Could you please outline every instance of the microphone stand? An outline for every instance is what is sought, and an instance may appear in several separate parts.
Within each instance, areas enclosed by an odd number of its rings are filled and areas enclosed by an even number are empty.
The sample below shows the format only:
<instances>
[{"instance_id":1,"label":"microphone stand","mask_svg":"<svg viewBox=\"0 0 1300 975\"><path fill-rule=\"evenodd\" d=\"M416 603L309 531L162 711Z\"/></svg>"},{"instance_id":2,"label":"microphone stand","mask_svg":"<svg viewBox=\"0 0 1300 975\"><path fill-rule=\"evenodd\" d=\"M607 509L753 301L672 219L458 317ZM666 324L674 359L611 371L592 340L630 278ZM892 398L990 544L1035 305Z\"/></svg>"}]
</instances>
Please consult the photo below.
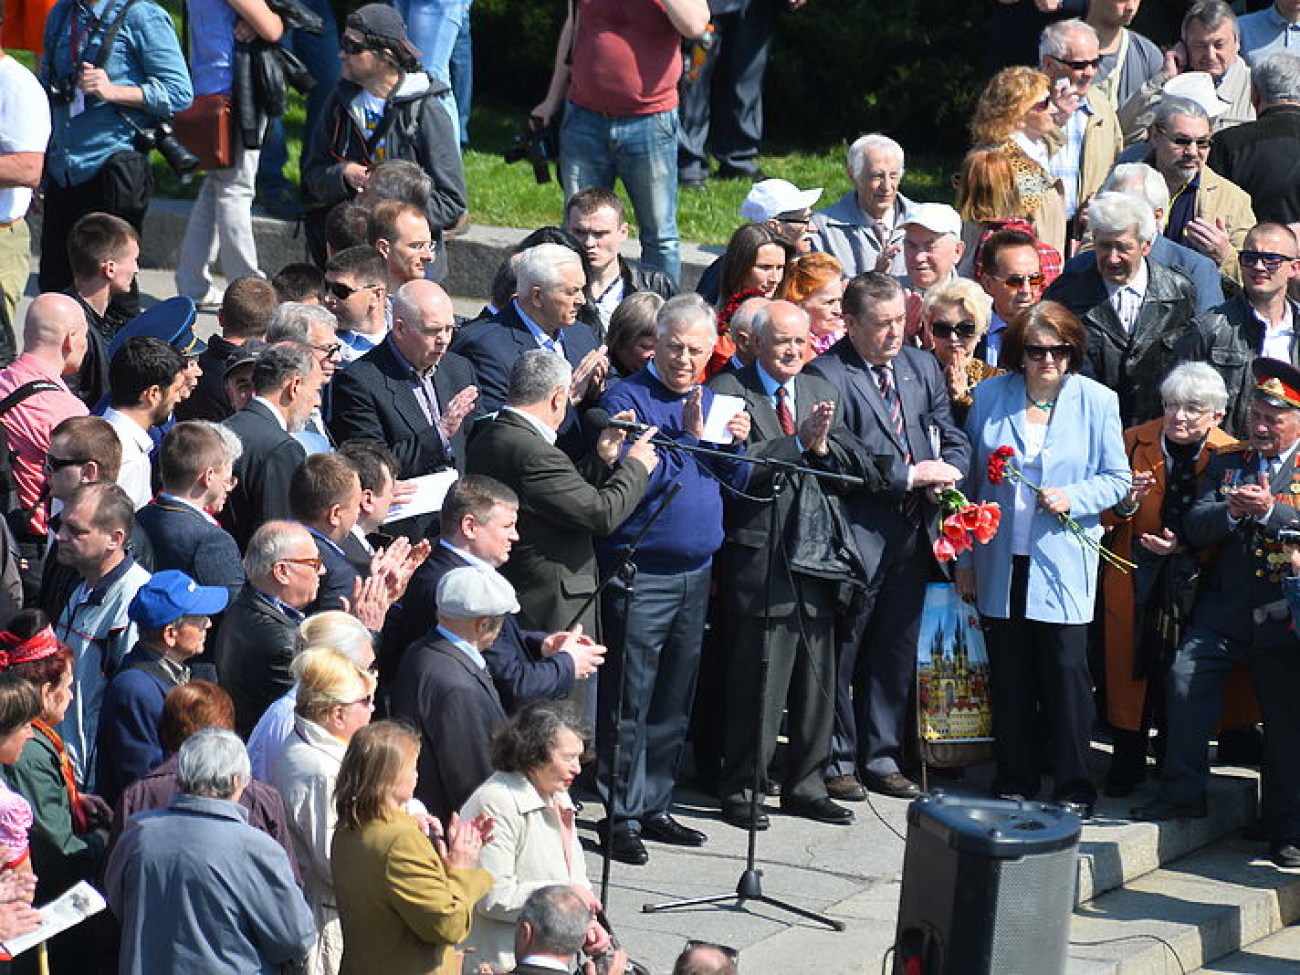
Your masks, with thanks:
<instances>
[{"instance_id":1,"label":"microphone stand","mask_svg":"<svg viewBox=\"0 0 1300 975\"><path fill-rule=\"evenodd\" d=\"M769 469L773 474L772 497L769 501L768 536L764 616L764 635L760 652L759 691L756 703L758 715L756 725L759 741L755 747L748 815L746 864L734 892L642 905L642 913L650 913L724 903L734 899L737 907L743 908L747 901L756 901L825 925L836 931L844 931L845 923L763 893L762 872L756 867L757 845L757 821L764 770L759 759L767 734L766 723L769 667L773 626L771 611L773 599L773 579L779 528L777 499L783 481L795 475L805 475L829 482L861 487L867 482L861 477L823 470L769 457L756 457L682 444L663 438L665 446ZM661 437L657 436L651 441L659 445Z\"/></svg>"}]
</instances>

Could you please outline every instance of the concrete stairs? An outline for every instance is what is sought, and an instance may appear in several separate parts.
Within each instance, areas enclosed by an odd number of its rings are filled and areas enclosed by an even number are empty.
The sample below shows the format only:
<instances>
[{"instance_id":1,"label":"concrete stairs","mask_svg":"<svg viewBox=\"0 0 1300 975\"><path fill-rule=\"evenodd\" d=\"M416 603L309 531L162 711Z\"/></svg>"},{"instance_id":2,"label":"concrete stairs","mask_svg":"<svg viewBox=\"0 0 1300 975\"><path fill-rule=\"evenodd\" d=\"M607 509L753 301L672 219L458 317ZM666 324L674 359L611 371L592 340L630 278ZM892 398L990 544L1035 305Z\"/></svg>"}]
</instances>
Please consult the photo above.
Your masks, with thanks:
<instances>
[{"instance_id":1,"label":"concrete stairs","mask_svg":"<svg viewBox=\"0 0 1300 975\"><path fill-rule=\"evenodd\" d=\"M1194 972L1300 972L1300 934L1286 926L1300 920L1300 871L1282 871L1273 865L1263 844L1240 839L1238 829L1254 818L1257 778L1249 771L1220 768L1212 781L1209 816L1205 820L1152 824L1135 823L1122 818L1133 800L1108 801L1085 829L1081 844L1076 910L1071 924L1068 975L1185 975Z\"/></svg>"}]
</instances>

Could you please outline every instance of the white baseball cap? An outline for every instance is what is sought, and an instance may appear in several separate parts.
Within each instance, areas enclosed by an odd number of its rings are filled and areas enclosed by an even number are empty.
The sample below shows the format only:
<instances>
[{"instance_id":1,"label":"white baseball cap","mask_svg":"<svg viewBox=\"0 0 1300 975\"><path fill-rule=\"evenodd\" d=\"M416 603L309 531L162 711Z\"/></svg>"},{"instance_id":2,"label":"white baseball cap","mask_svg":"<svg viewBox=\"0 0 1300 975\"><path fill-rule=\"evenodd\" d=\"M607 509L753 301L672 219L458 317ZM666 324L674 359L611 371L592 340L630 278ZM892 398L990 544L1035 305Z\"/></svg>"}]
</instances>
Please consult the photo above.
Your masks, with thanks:
<instances>
[{"instance_id":1,"label":"white baseball cap","mask_svg":"<svg viewBox=\"0 0 1300 975\"><path fill-rule=\"evenodd\" d=\"M904 215L902 227L915 224L937 233L960 237L962 232L962 219L959 213L950 205L935 203L920 203L912 206Z\"/></svg>"},{"instance_id":2,"label":"white baseball cap","mask_svg":"<svg viewBox=\"0 0 1300 975\"><path fill-rule=\"evenodd\" d=\"M1207 72L1191 71L1181 73L1165 83L1162 93L1190 99L1201 105L1206 111L1210 118L1215 118L1227 111L1227 105L1219 96L1212 76Z\"/></svg>"},{"instance_id":3,"label":"white baseball cap","mask_svg":"<svg viewBox=\"0 0 1300 975\"><path fill-rule=\"evenodd\" d=\"M808 190L801 190L791 182L781 179L767 179L754 184L741 205L740 214L743 219L755 222L765 222L785 213L799 212L812 207L820 198L824 189L820 187Z\"/></svg>"}]
</instances>

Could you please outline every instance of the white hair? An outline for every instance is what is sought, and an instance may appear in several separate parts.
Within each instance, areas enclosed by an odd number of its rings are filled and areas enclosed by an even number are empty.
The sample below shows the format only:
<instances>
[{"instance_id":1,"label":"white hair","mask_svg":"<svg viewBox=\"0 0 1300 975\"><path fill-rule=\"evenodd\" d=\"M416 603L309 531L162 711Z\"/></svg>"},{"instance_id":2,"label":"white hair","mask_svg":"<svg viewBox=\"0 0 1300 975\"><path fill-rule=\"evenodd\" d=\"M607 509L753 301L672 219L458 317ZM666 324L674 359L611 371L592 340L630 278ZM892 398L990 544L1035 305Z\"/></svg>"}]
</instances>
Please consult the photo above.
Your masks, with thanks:
<instances>
[{"instance_id":1,"label":"white hair","mask_svg":"<svg viewBox=\"0 0 1300 975\"><path fill-rule=\"evenodd\" d=\"M879 133L871 133L861 136L851 144L848 150L847 163L850 180L856 185L865 170L867 153L878 152L898 160L901 175L905 161L905 154L902 146L892 138Z\"/></svg>"},{"instance_id":2,"label":"white hair","mask_svg":"<svg viewBox=\"0 0 1300 975\"><path fill-rule=\"evenodd\" d=\"M657 338L661 338L675 331L692 328L708 331L716 343L715 313L699 294L687 292L675 296L666 301L657 316L655 333Z\"/></svg>"},{"instance_id":3,"label":"white hair","mask_svg":"<svg viewBox=\"0 0 1300 975\"><path fill-rule=\"evenodd\" d=\"M560 283L560 268L567 266L575 266L582 270L582 261L578 254L563 245L552 243L543 243L527 249L520 253L516 268L516 293L524 295L534 286L545 290L555 287Z\"/></svg>"},{"instance_id":4,"label":"white hair","mask_svg":"<svg viewBox=\"0 0 1300 975\"><path fill-rule=\"evenodd\" d=\"M1188 362L1176 366L1160 384L1162 403L1166 406L1188 405L1202 407L1217 413L1224 413L1228 402L1228 394L1222 375L1206 362Z\"/></svg>"},{"instance_id":5,"label":"white hair","mask_svg":"<svg viewBox=\"0 0 1300 975\"><path fill-rule=\"evenodd\" d=\"M1087 213L1089 225L1095 236L1104 234L1110 236L1120 235L1130 230L1134 231L1140 240L1149 243L1154 239L1156 232L1156 223L1153 210L1147 202L1126 193L1099 193L1088 205Z\"/></svg>"},{"instance_id":6,"label":"white hair","mask_svg":"<svg viewBox=\"0 0 1300 975\"><path fill-rule=\"evenodd\" d=\"M1080 19L1074 18L1050 24L1041 32L1038 49L1038 55L1040 63L1045 57L1060 57L1064 54L1071 36L1079 34L1086 34L1097 40L1096 30L1089 24Z\"/></svg>"},{"instance_id":7,"label":"white hair","mask_svg":"<svg viewBox=\"0 0 1300 975\"><path fill-rule=\"evenodd\" d=\"M223 799L230 799L251 777L250 759L243 741L231 731L217 728L207 728L194 733L179 748L177 764L177 785L180 791L195 796Z\"/></svg>"},{"instance_id":8,"label":"white hair","mask_svg":"<svg viewBox=\"0 0 1300 975\"><path fill-rule=\"evenodd\" d=\"M1128 194L1142 199L1155 210L1167 215L1170 203L1170 195L1166 181L1156 169L1144 163L1123 163L1114 167L1102 185L1100 192Z\"/></svg>"}]
</instances>

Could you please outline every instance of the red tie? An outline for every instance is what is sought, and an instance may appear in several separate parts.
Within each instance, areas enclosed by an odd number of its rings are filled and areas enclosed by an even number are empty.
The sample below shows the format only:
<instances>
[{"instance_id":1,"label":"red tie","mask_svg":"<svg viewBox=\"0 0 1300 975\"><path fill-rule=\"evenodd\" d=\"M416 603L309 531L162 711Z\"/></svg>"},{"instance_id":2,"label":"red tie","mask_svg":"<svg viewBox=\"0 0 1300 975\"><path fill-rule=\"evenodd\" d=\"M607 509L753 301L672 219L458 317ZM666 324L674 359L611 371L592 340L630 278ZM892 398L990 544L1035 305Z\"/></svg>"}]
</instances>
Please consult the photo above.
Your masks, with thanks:
<instances>
[{"instance_id":1,"label":"red tie","mask_svg":"<svg viewBox=\"0 0 1300 975\"><path fill-rule=\"evenodd\" d=\"M779 424L784 435L791 435L795 433L795 425L793 416L788 403L788 389L784 386L779 386L775 392L776 406L776 413Z\"/></svg>"}]
</instances>

